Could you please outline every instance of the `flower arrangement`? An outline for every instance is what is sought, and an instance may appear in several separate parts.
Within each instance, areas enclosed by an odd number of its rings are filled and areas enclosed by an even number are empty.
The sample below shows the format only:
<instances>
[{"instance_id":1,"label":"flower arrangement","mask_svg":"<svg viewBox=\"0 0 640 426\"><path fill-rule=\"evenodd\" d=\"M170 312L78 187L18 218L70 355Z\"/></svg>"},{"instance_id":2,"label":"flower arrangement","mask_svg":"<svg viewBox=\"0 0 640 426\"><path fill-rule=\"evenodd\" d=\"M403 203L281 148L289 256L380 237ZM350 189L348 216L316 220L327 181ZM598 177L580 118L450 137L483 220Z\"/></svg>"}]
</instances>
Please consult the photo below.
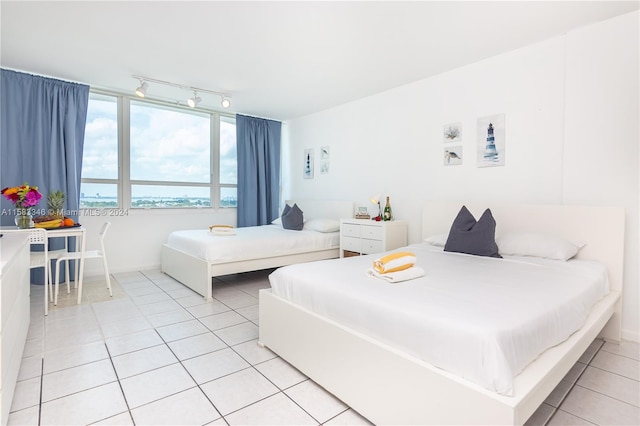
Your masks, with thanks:
<instances>
[{"instance_id":1,"label":"flower arrangement","mask_svg":"<svg viewBox=\"0 0 640 426\"><path fill-rule=\"evenodd\" d=\"M14 204L16 208L23 209L37 205L42 197L41 193L38 190L38 186L30 186L25 182L23 185L14 187L8 187L1 190L0 193Z\"/></svg>"}]
</instances>

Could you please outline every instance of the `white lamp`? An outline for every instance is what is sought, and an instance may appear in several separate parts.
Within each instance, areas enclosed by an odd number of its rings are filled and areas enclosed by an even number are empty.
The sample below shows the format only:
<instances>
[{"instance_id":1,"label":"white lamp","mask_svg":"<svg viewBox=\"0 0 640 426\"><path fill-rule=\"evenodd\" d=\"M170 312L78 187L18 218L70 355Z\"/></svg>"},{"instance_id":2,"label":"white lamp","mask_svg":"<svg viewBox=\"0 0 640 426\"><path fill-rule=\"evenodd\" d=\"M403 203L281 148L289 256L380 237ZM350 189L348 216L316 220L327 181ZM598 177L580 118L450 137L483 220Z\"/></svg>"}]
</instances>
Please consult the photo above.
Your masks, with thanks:
<instances>
[{"instance_id":1,"label":"white lamp","mask_svg":"<svg viewBox=\"0 0 640 426\"><path fill-rule=\"evenodd\" d=\"M370 198L370 200L373 204L377 204L379 209L378 218L382 219L382 214L380 202L381 196L381 194L379 193Z\"/></svg>"},{"instance_id":2,"label":"white lamp","mask_svg":"<svg viewBox=\"0 0 640 426\"><path fill-rule=\"evenodd\" d=\"M197 92L195 91L193 92L194 96L193 97L188 99L187 102L189 106L189 107L193 108L197 106L201 101L201 98L197 96Z\"/></svg>"},{"instance_id":3,"label":"white lamp","mask_svg":"<svg viewBox=\"0 0 640 426\"><path fill-rule=\"evenodd\" d=\"M141 81L141 83L139 87L135 90L135 94L140 97L142 98L146 97L148 88L148 83L144 81Z\"/></svg>"},{"instance_id":4,"label":"white lamp","mask_svg":"<svg viewBox=\"0 0 640 426\"><path fill-rule=\"evenodd\" d=\"M225 108L229 108L231 104L231 103L230 99L226 97L222 97L221 105Z\"/></svg>"}]
</instances>

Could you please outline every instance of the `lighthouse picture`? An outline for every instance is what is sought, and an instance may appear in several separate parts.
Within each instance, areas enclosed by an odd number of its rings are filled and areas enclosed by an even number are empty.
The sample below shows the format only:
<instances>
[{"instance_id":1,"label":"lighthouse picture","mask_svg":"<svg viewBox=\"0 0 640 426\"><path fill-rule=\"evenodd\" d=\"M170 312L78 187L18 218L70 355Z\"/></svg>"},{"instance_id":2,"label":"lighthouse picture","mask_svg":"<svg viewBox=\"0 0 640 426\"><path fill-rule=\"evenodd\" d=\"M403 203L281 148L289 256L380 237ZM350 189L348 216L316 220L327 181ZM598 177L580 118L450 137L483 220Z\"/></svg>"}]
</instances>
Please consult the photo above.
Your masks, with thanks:
<instances>
[{"instance_id":1,"label":"lighthouse picture","mask_svg":"<svg viewBox=\"0 0 640 426\"><path fill-rule=\"evenodd\" d=\"M306 179L313 179L314 172L314 168L313 149L304 149L303 177Z\"/></svg>"},{"instance_id":2,"label":"lighthouse picture","mask_svg":"<svg viewBox=\"0 0 640 426\"><path fill-rule=\"evenodd\" d=\"M478 118L477 136L478 134L478 167L504 166L505 162L505 121L504 114Z\"/></svg>"}]
</instances>

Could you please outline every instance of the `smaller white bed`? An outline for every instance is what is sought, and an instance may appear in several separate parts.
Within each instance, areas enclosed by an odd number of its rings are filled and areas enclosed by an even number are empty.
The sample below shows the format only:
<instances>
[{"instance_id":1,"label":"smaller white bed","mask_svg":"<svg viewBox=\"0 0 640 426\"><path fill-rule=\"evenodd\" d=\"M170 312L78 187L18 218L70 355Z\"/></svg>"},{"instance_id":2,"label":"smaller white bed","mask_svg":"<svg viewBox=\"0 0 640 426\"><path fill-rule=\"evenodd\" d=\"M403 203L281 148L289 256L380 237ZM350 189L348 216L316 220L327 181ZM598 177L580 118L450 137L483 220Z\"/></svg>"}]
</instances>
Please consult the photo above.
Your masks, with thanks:
<instances>
[{"instance_id":1,"label":"smaller white bed","mask_svg":"<svg viewBox=\"0 0 640 426\"><path fill-rule=\"evenodd\" d=\"M339 231L325 232L318 231L327 222L335 222L338 227L340 219L353 216L353 201L302 200L286 202L291 206L295 203L304 212L305 228L300 231L288 230L279 225L268 225L233 229L231 234L215 234L206 229L178 231L171 233L162 248L161 270L208 299L212 299L212 278L225 275L339 257Z\"/></svg>"}]
</instances>

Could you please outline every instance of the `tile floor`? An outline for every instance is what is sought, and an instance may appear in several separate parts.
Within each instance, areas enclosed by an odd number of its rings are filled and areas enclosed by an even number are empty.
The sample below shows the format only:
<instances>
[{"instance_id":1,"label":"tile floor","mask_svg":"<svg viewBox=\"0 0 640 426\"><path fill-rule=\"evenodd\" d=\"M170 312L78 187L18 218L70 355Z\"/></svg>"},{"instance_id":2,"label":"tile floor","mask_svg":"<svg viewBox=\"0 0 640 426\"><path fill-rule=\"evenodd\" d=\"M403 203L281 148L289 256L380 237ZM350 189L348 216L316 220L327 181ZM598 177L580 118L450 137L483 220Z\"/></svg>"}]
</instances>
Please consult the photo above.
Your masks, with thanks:
<instances>
[{"instance_id":1,"label":"tile floor","mask_svg":"<svg viewBox=\"0 0 640 426\"><path fill-rule=\"evenodd\" d=\"M103 281L86 279L82 305L76 305L74 290L68 297L61 287L58 307L51 307L48 318L43 316L42 286L32 286L32 308L30 329L9 419L9 425L88 424L121 425L171 425L302 424L348 425L370 424L367 420L321 388L269 350L257 346L258 328L258 290L267 287L269 270L223 277L215 283L213 301L206 303L203 298L159 271L137 271L113 275L113 298L109 298ZM595 424L600 425L640 425L639 345L635 343L611 344L597 340L527 423L531 425Z\"/></svg>"}]
</instances>

